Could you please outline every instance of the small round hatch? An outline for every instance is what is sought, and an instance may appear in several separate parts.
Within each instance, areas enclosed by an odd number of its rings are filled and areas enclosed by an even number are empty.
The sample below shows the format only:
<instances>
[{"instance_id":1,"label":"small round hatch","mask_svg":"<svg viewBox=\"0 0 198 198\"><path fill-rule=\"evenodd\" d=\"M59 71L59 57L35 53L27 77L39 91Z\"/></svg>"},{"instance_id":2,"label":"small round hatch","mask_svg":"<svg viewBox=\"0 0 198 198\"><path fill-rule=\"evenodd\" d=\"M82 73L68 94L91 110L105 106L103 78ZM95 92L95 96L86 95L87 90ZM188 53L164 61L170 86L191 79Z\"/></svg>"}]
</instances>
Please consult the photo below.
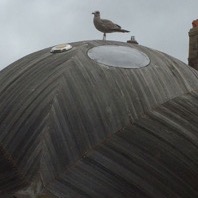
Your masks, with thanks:
<instances>
[{"instance_id":1,"label":"small round hatch","mask_svg":"<svg viewBox=\"0 0 198 198\"><path fill-rule=\"evenodd\" d=\"M50 52L53 53L59 53L70 50L71 48L72 50L72 46L70 44L64 43L66 44L60 44L53 47Z\"/></svg>"},{"instance_id":2,"label":"small round hatch","mask_svg":"<svg viewBox=\"0 0 198 198\"><path fill-rule=\"evenodd\" d=\"M92 48L88 51L88 56L93 60L99 63L114 67L129 68L139 68L147 66L150 62L150 60L148 56L144 53L137 49L131 47L112 45L106 45L102 46L99 46Z\"/></svg>"}]
</instances>

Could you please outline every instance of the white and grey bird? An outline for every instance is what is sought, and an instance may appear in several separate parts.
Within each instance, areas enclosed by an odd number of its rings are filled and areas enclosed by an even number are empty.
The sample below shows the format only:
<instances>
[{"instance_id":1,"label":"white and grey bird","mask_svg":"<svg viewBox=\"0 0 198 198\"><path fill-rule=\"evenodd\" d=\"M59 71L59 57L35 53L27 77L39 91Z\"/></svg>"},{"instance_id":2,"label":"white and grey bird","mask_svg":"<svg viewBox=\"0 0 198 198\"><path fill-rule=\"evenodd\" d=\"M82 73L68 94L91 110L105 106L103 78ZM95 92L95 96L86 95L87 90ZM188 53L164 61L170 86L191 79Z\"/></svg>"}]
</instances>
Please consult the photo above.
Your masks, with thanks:
<instances>
[{"instance_id":1,"label":"white and grey bird","mask_svg":"<svg viewBox=\"0 0 198 198\"><path fill-rule=\"evenodd\" d=\"M103 40L106 40L106 33L120 32L125 33L125 32L129 32L130 31L120 28L122 27L118 25L109 20L103 19L100 18L100 12L98 11L96 11L91 14L94 14L94 18L93 21L96 29L99 30L99 31L104 33L103 36Z\"/></svg>"}]
</instances>

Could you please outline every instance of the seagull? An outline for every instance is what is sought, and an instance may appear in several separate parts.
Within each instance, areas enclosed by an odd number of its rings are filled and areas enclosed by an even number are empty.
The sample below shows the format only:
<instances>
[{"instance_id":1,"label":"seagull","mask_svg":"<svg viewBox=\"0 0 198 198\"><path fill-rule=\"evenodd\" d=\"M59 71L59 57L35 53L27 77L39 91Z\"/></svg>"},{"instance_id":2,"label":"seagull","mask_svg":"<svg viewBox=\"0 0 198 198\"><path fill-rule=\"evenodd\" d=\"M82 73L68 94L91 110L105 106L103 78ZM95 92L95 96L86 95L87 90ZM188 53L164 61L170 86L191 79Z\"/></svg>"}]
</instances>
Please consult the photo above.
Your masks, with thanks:
<instances>
[{"instance_id":1,"label":"seagull","mask_svg":"<svg viewBox=\"0 0 198 198\"><path fill-rule=\"evenodd\" d=\"M126 33L124 32L128 32L130 31L120 28L122 27L118 25L109 20L103 19L100 18L100 12L98 11L96 11L92 13L94 16L93 23L94 21L95 28L101 32L105 33L103 35L103 40L106 40L106 33L121 32Z\"/></svg>"}]
</instances>

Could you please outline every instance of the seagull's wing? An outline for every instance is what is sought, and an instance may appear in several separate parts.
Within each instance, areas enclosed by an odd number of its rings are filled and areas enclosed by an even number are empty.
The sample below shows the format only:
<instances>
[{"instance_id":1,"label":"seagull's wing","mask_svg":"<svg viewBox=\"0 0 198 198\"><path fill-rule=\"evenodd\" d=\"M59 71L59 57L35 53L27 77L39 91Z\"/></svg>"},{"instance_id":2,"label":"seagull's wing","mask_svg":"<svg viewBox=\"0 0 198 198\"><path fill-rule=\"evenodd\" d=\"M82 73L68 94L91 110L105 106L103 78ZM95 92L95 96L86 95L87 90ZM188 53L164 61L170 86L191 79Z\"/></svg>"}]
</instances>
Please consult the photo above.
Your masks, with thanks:
<instances>
[{"instance_id":1,"label":"seagull's wing","mask_svg":"<svg viewBox=\"0 0 198 198\"><path fill-rule=\"evenodd\" d=\"M118 25L109 20L103 19L101 19L101 25L105 28L111 30L109 29L114 30L121 29L121 26Z\"/></svg>"}]
</instances>

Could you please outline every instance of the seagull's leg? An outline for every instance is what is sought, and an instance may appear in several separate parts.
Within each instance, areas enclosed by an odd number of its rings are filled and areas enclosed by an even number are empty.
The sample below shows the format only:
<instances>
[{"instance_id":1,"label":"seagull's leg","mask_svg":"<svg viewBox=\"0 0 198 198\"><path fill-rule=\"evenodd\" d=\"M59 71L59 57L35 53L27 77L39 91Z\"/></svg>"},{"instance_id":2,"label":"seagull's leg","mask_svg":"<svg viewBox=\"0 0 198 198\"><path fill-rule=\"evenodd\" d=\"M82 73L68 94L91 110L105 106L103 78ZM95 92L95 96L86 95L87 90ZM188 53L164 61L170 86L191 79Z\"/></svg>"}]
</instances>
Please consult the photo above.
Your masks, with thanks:
<instances>
[{"instance_id":1,"label":"seagull's leg","mask_svg":"<svg viewBox=\"0 0 198 198\"><path fill-rule=\"evenodd\" d=\"M106 33L104 33L103 36L103 40L106 40Z\"/></svg>"}]
</instances>

